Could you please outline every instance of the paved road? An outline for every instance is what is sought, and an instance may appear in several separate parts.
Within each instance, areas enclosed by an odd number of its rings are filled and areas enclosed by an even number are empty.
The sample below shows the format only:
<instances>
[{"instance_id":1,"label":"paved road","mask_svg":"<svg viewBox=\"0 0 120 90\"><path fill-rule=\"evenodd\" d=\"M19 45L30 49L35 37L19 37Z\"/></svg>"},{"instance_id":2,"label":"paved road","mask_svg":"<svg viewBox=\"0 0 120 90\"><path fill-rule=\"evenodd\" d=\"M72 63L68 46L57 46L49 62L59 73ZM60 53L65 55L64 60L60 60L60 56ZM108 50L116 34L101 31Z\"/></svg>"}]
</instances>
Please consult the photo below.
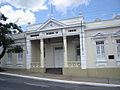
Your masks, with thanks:
<instances>
[{"instance_id":1,"label":"paved road","mask_svg":"<svg viewBox=\"0 0 120 90\"><path fill-rule=\"evenodd\" d=\"M25 78L17 77L16 76L2 75L0 73L0 90L120 90L120 86L119 88L117 87L106 87L98 86L100 87L96 86L82 85L70 84L60 83L48 81L37 80Z\"/></svg>"}]
</instances>

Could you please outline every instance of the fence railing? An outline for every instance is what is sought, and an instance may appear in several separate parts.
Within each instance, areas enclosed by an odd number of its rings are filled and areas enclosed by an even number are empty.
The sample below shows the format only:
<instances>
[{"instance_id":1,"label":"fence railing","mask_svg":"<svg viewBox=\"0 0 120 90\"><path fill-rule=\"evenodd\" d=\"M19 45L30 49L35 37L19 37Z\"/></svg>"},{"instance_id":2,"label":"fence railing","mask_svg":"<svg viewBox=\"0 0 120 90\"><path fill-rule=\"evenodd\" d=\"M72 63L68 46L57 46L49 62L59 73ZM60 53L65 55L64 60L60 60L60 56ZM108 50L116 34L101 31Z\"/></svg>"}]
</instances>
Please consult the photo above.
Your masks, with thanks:
<instances>
[{"instance_id":1,"label":"fence railing","mask_svg":"<svg viewBox=\"0 0 120 90\"><path fill-rule=\"evenodd\" d=\"M31 64L31 68L40 68L41 64L40 66L40 62L32 62Z\"/></svg>"},{"instance_id":2,"label":"fence railing","mask_svg":"<svg viewBox=\"0 0 120 90\"><path fill-rule=\"evenodd\" d=\"M81 65L80 61L68 61L68 67L80 67ZM32 62L31 64L31 68L40 68L41 66L40 62Z\"/></svg>"},{"instance_id":3,"label":"fence railing","mask_svg":"<svg viewBox=\"0 0 120 90\"><path fill-rule=\"evenodd\" d=\"M81 65L80 61L68 61L68 67L80 67Z\"/></svg>"}]
</instances>

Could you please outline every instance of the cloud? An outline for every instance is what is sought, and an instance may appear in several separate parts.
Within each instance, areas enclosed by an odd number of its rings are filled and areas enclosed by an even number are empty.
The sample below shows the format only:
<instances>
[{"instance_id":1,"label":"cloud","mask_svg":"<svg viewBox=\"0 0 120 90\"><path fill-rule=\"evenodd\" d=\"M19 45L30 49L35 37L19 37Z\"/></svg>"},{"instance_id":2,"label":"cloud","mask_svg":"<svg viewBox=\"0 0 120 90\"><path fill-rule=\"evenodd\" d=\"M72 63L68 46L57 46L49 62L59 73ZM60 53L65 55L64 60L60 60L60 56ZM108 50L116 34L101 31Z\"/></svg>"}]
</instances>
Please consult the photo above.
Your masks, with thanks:
<instances>
[{"instance_id":1,"label":"cloud","mask_svg":"<svg viewBox=\"0 0 120 90\"><path fill-rule=\"evenodd\" d=\"M3 3L9 2L11 0L0 0L0 4Z\"/></svg>"},{"instance_id":2,"label":"cloud","mask_svg":"<svg viewBox=\"0 0 120 90\"><path fill-rule=\"evenodd\" d=\"M16 22L18 20L17 24L22 25L26 25L29 23L27 22L34 23L35 23L36 19L35 21L36 17L35 19L35 12L41 12L39 11L44 10L49 9L47 8L51 5L49 4L52 4L58 12L62 12L63 14L67 14L67 11L70 10L74 9L80 6L81 5L88 5L91 0L0 0L0 12L1 12L7 16L8 18L7 22Z\"/></svg>"},{"instance_id":3,"label":"cloud","mask_svg":"<svg viewBox=\"0 0 120 90\"><path fill-rule=\"evenodd\" d=\"M6 17L8 17L8 20L6 21L7 23L12 22L16 22L18 20L17 24L20 25L26 25L29 23L27 22L35 23L35 17L34 13L33 13L29 10L25 10L21 9L17 10L13 10L12 6L8 5L5 5L1 7L0 10L1 13L5 14Z\"/></svg>"},{"instance_id":4,"label":"cloud","mask_svg":"<svg viewBox=\"0 0 120 90\"><path fill-rule=\"evenodd\" d=\"M67 13L67 10L75 8L81 5L88 5L90 1L91 0L51 0L53 1L51 3L54 5L56 10L64 13ZM50 1L52 1L50 0L48 0Z\"/></svg>"},{"instance_id":5,"label":"cloud","mask_svg":"<svg viewBox=\"0 0 120 90\"><path fill-rule=\"evenodd\" d=\"M24 9L30 10L34 12L41 10L46 10L47 8L46 4L45 6L46 0L0 0L0 3L8 3L15 7L15 8Z\"/></svg>"},{"instance_id":6,"label":"cloud","mask_svg":"<svg viewBox=\"0 0 120 90\"><path fill-rule=\"evenodd\" d=\"M0 0L0 4L3 3L8 3L18 9L21 9L30 10L34 12L37 12L41 10L45 10L48 9L48 4L52 3L55 7L56 10L63 13L67 13L68 10L75 8L81 5L88 5L91 0Z\"/></svg>"}]
</instances>

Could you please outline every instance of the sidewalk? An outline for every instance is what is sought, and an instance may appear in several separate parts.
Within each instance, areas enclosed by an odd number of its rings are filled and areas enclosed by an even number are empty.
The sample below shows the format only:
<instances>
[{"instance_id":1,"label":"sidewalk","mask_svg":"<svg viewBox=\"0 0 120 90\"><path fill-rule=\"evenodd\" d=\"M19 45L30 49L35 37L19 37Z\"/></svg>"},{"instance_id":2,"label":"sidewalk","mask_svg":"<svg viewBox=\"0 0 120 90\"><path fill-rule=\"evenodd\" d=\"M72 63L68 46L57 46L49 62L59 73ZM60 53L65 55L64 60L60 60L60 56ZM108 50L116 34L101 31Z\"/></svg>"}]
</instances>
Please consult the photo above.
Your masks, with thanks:
<instances>
[{"instance_id":1,"label":"sidewalk","mask_svg":"<svg viewBox=\"0 0 120 90\"><path fill-rule=\"evenodd\" d=\"M26 70L20 70L10 69L6 69L8 70L4 71L4 73L9 73L23 75L31 76L43 78L55 79L64 80L72 81L85 82L101 83L110 84L115 84L120 85L120 77L119 79L111 78L102 78L90 77L86 77L72 76L60 75L56 74L52 74L44 73L45 74L41 73L33 73Z\"/></svg>"}]
</instances>

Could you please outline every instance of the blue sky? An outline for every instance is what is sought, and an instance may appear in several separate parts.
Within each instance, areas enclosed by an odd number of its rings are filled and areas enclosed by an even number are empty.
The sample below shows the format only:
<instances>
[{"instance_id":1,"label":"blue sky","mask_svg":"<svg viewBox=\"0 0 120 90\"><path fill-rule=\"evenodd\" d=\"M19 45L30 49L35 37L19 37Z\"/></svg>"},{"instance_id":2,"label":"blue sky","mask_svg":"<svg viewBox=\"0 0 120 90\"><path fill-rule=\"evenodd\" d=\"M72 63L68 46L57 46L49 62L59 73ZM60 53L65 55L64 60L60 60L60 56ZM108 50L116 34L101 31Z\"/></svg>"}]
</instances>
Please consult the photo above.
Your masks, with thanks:
<instances>
[{"instance_id":1,"label":"blue sky","mask_svg":"<svg viewBox=\"0 0 120 90\"><path fill-rule=\"evenodd\" d=\"M51 12L51 4L52 6L52 14L53 18L57 19L57 20L69 18L76 17L81 13L84 15L85 19L85 21L94 21L97 17L104 20L113 18L114 16L118 14L120 15L120 0L0 0L0 12L1 12L7 16L9 18L7 22L14 22L18 20L17 24L24 26L25 26L29 23L27 22L31 22L32 24L45 22L50 16Z\"/></svg>"},{"instance_id":2,"label":"blue sky","mask_svg":"<svg viewBox=\"0 0 120 90\"><path fill-rule=\"evenodd\" d=\"M114 17L114 16L118 14L120 15L120 0L90 0L88 5L80 5L76 8L70 9L67 11L67 14L64 14L60 12L56 11L54 5L53 7L54 11L53 9L53 14L54 18L58 19L62 19L74 17L79 16L80 12L81 14L81 11L84 16L86 21L92 21L96 18L98 17L99 18L103 19L107 20L105 19L110 19ZM49 11L50 14L50 7L47 11L43 11L38 13L35 13L36 17L39 18L41 18L41 21L39 21L39 19L36 21L39 22L46 20L46 18Z\"/></svg>"}]
</instances>

